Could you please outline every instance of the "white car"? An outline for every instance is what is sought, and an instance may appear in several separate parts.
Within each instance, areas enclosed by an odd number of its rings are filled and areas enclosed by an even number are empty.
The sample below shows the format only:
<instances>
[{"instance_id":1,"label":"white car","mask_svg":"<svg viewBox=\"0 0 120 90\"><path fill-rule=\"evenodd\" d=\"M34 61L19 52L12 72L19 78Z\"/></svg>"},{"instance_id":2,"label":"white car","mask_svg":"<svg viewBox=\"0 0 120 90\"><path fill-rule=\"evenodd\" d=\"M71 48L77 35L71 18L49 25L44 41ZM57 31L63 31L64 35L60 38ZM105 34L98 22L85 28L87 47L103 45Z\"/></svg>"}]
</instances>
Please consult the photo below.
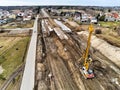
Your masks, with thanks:
<instances>
[{"instance_id":1,"label":"white car","mask_svg":"<svg viewBox=\"0 0 120 90\"><path fill-rule=\"evenodd\" d=\"M97 24L97 19L95 18L91 18L91 23L93 23Z\"/></svg>"}]
</instances>

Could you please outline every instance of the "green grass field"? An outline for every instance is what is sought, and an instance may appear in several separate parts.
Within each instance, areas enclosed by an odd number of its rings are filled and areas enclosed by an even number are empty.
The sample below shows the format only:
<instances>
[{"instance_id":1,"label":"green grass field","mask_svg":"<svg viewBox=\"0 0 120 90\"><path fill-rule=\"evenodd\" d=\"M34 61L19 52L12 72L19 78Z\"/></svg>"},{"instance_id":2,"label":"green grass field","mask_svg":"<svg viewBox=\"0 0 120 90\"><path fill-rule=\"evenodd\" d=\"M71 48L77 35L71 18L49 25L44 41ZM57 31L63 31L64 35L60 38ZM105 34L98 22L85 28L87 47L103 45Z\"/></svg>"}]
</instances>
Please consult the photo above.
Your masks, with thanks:
<instances>
[{"instance_id":1,"label":"green grass field","mask_svg":"<svg viewBox=\"0 0 120 90\"><path fill-rule=\"evenodd\" d=\"M32 20L30 21L25 22L27 23L20 23L14 22L15 25L12 25L8 24L0 26L0 28L9 29L22 28L32 28L34 23L34 21Z\"/></svg>"},{"instance_id":2,"label":"green grass field","mask_svg":"<svg viewBox=\"0 0 120 90\"><path fill-rule=\"evenodd\" d=\"M100 21L99 24L103 27L113 28L119 26L120 26L120 22L114 22L116 21L112 22L104 22Z\"/></svg>"},{"instance_id":3,"label":"green grass field","mask_svg":"<svg viewBox=\"0 0 120 90\"><path fill-rule=\"evenodd\" d=\"M30 37L23 37L23 38L16 42L12 47L7 50L8 51L4 53L6 54L1 55L0 58L0 64L4 70L3 72L0 76L0 84L1 86L1 82L2 84L5 80L6 79L10 76L8 75L11 75L15 70L16 69L23 63L23 57L25 53L25 51L27 47L27 45L30 39Z\"/></svg>"}]
</instances>

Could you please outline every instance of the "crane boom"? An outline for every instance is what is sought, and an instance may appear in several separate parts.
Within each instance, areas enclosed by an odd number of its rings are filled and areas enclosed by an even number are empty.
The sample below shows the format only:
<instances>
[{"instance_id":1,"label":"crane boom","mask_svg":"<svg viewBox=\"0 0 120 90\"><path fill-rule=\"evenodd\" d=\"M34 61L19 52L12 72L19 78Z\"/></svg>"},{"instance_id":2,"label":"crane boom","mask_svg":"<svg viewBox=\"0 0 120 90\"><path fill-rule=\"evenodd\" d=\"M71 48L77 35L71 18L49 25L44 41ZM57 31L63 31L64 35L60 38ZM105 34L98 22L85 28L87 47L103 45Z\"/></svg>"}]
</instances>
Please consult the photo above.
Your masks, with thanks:
<instances>
[{"instance_id":1,"label":"crane boom","mask_svg":"<svg viewBox=\"0 0 120 90\"><path fill-rule=\"evenodd\" d=\"M89 35L87 43L87 46L84 57L85 62L84 60L84 65L86 68L88 70L90 62L86 60L88 60L89 51L90 47L90 43L93 30L93 28L92 24L91 24L88 29L89 29Z\"/></svg>"}]
</instances>

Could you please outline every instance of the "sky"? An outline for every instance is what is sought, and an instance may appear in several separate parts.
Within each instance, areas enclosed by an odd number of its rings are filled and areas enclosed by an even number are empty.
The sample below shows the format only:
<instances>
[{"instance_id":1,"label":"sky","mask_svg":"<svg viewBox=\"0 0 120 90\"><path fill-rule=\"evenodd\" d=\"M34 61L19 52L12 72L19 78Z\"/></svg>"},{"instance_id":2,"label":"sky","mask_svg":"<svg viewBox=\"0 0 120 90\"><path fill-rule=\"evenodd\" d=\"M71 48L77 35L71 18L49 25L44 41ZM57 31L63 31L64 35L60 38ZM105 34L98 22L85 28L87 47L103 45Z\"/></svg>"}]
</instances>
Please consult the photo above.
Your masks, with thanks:
<instances>
[{"instance_id":1,"label":"sky","mask_svg":"<svg viewBox=\"0 0 120 90\"><path fill-rule=\"evenodd\" d=\"M16 6L31 5L78 5L81 6L79 5L86 6L120 6L120 0L0 0L0 6Z\"/></svg>"}]
</instances>

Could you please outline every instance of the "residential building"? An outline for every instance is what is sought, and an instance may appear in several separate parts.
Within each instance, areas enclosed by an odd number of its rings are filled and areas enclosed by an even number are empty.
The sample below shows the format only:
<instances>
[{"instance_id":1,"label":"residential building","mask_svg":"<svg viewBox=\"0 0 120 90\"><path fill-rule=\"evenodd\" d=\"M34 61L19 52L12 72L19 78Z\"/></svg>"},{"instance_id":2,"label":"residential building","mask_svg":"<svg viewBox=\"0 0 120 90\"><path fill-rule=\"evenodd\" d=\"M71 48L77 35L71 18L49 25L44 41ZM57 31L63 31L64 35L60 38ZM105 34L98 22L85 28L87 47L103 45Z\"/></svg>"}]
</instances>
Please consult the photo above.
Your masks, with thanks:
<instances>
[{"instance_id":1,"label":"residential building","mask_svg":"<svg viewBox=\"0 0 120 90\"><path fill-rule=\"evenodd\" d=\"M16 19L16 15L15 14L11 14L7 17L14 19Z\"/></svg>"},{"instance_id":2,"label":"residential building","mask_svg":"<svg viewBox=\"0 0 120 90\"><path fill-rule=\"evenodd\" d=\"M105 21L119 21L120 19L120 17L118 13L114 12L109 12L111 13L105 13Z\"/></svg>"}]
</instances>

